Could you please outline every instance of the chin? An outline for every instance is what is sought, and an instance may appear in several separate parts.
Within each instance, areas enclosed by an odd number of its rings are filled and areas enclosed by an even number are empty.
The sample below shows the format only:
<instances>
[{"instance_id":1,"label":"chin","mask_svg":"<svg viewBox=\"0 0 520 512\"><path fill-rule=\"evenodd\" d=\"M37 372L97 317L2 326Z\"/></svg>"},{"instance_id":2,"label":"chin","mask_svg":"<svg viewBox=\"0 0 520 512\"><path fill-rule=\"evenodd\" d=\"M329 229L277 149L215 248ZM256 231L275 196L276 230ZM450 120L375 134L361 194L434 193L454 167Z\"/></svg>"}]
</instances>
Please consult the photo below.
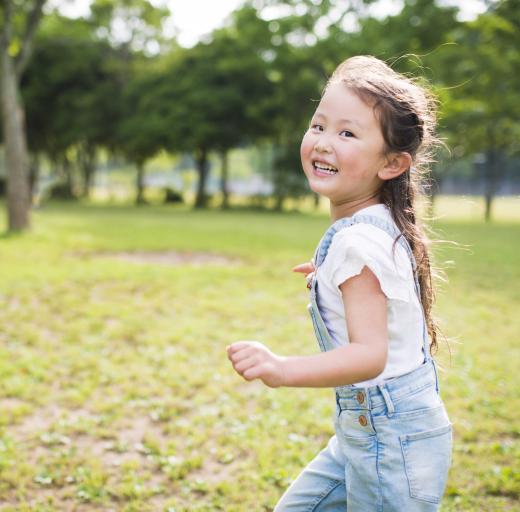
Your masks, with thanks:
<instances>
[{"instance_id":1,"label":"chin","mask_svg":"<svg viewBox=\"0 0 520 512\"><path fill-rule=\"evenodd\" d=\"M331 192L329 187L324 187L323 184L318 182L319 183L309 183L311 191L323 197L330 198Z\"/></svg>"},{"instance_id":2,"label":"chin","mask_svg":"<svg viewBox=\"0 0 520 512\"><path fill-rule=\"evenodd\" d=\"M310 179L308 178L307 180L309 187L310 188L312 192L317 193L319 194L321 188L319 183L315 183L317 182L311 178Z\"/></svg>"}]
</instances>

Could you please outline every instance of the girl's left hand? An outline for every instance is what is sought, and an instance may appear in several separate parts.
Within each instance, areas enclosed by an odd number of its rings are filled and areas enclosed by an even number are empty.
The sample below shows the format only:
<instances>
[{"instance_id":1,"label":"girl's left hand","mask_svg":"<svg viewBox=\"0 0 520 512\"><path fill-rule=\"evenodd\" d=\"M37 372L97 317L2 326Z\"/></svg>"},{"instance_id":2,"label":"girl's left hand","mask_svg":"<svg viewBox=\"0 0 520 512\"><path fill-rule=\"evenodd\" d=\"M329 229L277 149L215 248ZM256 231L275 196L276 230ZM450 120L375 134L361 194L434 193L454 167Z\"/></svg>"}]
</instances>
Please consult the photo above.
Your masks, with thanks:
<instances>
[{"instance_id":1,"label":"girl's left hand","mask_svg":"<svg viewBox=\"0 0 520 512\"><path fill-rule=\"evenodd\" d=\"M311 289L312 280L315 270L315 266L313 261L311 261L306 263L300 264L296 266L291 270L294 272L301 273L305 275L307 283L307 288Z\"/></svg>"},{"instance_id":2,"label":"girl's left hand","mask_svg":"<svg viewBox=\"0 0 520 512\"><path fill-rule=\"evenodd\" d=\"M241 341L232 344L227 347L227 354L236 372L242 376L245 380L250 381L258 378L262 380L264 384L270 387L278 387L283 385L284 378L283 365L285 358L277 355L270 351L266 346L259 342L253 341Z\"/></svg>"},{"instance_id":3,"label":"girl's left hand","mask_svg":"<svg viewBox=\"0 0 520 512\"><path fill-rule=\"evenodd\" d=\"M293 267L292 271L297 273L301 273L305 274L305 277L308 277L311 273L315 271L315 266L313 261L312 261L297 265Z\"/></svg>"}]
</instances>

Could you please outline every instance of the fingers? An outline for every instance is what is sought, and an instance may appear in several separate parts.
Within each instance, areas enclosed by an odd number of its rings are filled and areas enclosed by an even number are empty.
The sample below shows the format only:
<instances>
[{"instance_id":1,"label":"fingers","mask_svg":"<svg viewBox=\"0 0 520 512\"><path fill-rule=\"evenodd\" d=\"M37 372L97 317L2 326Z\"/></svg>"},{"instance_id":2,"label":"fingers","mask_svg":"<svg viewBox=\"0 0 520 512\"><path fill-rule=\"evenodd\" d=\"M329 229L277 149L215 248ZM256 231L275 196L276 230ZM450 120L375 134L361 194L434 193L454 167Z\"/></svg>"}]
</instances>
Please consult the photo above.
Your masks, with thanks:
<instances>
[{"instance_id":1,"label":"fingers","mask_svg":"<svg viewBox=\"0 0 520 512\"><path fill-rule=\"evenodd\" d=\"M245 372L253 367L258 364L258 361L256 357L252 356L253 357L247 357L233 364L235 371L241 375L244 375Z\"/></svg>"},{"instance_id":2,"label":"fingers","mask_svg":"<svg viewBox=\"0 0 520 512\"><path fill-rule=\"evenodd\" d=\"M241 374L243 370L258 361L262 347L259 347L257 343L251 343L239 342L228 347L227 352L228 358L237 372Z\"/></svg>"},{"instance_id":3,"label":"fingers","mask_svg":"<svg viewBox=\"0 0 520 512\"><path fill-rule=\"evenodd\" d=\"M240 341L238 342L232 343L232 344L226 347L227 354L229 360L232 360L232 356L244 350L249 349L259 344L257 342L247 341Z\"/></svg>"},{"instance_id":4,"label":"fingers","mask_svg":"<svg viewBox=\"0 0 520 512\"><path fill-rule=\"evenodd\" d=\"M250 381L259 377L261 373L261 369L267 348L262 343L251 341L242 341L231 344L227 348L227 352L228 358L231 362L234 370L246 380Z\"/></svg>"},{"instance_id":5,"label":"fingers","mask_svg":"<svg viewBox=\"0 0 520 512\"><path fill-rule=\"evenodd\" d=\"M306 263L300 264L293 267L292 271L295 272L307 274L313 272L315 269L314 265L311 261Z\"/></svg>"},{"instance_id":6,"label":"fingers","mask_svg":"<svg viewBox=\"0 0 520 512\"><path fill-rule=\"evenodd\" d=\"M248 381L250 381L256 379L260 377L262 373L262 368L260 365L256 365L246 370L241 374L244 379Z\"/></svg>"},{"instance_id":7,"label":"fingers","mask_svg":"<svg viewBox=\"0 0 520 512\"><path fill-rule=\"evenodd\" d=\"M257 352L251 346L249 350L243 349L228 356L235 371L246 380L250 381L258 377L259 373L258 369L261 364Z\"/></svg>"}]
</instances>

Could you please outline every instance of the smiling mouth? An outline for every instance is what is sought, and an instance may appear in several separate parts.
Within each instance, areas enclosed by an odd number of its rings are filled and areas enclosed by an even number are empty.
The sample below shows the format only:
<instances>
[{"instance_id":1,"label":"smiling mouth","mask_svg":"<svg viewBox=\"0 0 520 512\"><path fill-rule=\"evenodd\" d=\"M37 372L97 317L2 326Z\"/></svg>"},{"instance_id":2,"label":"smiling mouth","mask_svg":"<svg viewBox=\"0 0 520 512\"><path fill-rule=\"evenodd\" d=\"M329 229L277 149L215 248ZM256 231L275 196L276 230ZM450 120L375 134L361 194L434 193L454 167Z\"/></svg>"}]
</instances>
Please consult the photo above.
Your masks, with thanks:
<instances>
[{"instance_id":1,"label":"smiling mouth","mask_svg":"<svg viewBox=\"0 0 520 512\"><path fill-rule=\"evenodd\" d=\"M338 173L338 169L333 166L317 161L313 161L313 166L315 171L320 174L330 175L334 175Z\"/></svg>"}]
</instances>

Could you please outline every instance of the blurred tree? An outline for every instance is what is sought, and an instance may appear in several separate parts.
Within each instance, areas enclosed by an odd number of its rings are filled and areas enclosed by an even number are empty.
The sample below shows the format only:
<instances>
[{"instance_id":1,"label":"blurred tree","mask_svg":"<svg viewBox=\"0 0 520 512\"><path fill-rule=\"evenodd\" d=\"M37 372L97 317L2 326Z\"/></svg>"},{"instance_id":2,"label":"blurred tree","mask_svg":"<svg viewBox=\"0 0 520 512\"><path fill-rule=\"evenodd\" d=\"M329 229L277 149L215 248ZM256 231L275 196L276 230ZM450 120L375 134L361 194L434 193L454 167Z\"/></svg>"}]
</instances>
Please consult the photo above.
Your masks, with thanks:
<instances>
[{"instance_id":1,"label":"blurred tree","mask_svg":"<svg viewBox=\"0 0 520 512\"><path fill-rule=\"evenodd\" d=\"M1 93L4 143L6 149L8 229L11 231L28 229L30 222L30 214L31 200L28 180L29 166L24 116L24 107L19 92L19 86L20 80L30 58L33 39L40 21L45 0L34 0L30 2L22 0L3 0L0 4L0 17L2 25L0 37L1 81Z\"/></svg>"},{"instance_id":2,"label":"blurred tree","mask_svg":"<svg viewBox=\"0 0 520 512\"><path fill-rule=\"evenodd\" d=\"M229 149L263 134L270 128L270 100L273 88L268 76L266 63L261 54L262 38L267 36L266 23L258 19L250 23L255 14L252 10L246 9L236 14L235 23L227 29L214 32L211 42L202 42L190 49L179 52L173 57L166 71L166 85L163 89L163 103L168 112L168 149L193 152L199 176L195 207L204 207L207 203L206 185L208 174L208 156L210 151L218 151L224 158ZM256 32L257 38L252 37Z\"/></svg>"},{"instance_id":3,"label":"blurred tree","mask_svg":"<svg viewBox=\"0 0 520 512\"><path fill-rule=\"evenodd\" d=\"M164 102L164 93L169 88L165 75L159 72L149 65L142 63L135 68L123 92L123 113L119 124L116 130L115 145L115 150L122 153L128 161L135 163L137 171L136 180L136 204L145 204L145 163L166 146L169 128L165 114L167 106Z\"/></svg>"},{"instance_id":4,"label":"blurred tree","mask_svg":"<svg viewBox=\"0 0 520 512\"><path fill-rule=\"evenodd\" d=\"M31 80L26 83L27 94L31 101L32 109L31 122L33 126L31 141L35 152L45 152L55 163L69 185L69 195L72 195L72 175L74 162L82 171L82 193L88 196L94 177L98 150L101 146L111 150L129 149L130 140L123 149L117 128L125 108L123 90L126 83L133 79L135 67L145 60L143 53L157 51L163 42L162 35L162 25L168 13L167 9L145 0L96 0L92 3L90 16L85 19L69 19L53 13L46 15L42 28L42 51L40 62L35 65ZM142 181L143 165L138 165L138 183ZM135 119L135 114L131 109L126 111Z\"/></svg>"},{"instance_id":5,"label":"blurred tree","mask_svg":"<svg viewBox=\"0 0 520 512\"><path fill-rule=\"evenodd\" d=\"M289 196L296 197L309 192L301 169L299 150L302 136L307 127L310 116L320 98L322 89L329 74L340 61L351 54L335 42L335 35L340 31L345 32L343 25L349 17L360 17L368 15L368 8L373 0L358 0L347 2L336 0L325 0L319 3L312 0L266 0L252 2L259 10L260 16L270 20L268 26L271 33L269 50L265 52L270 61L270 76L277 86L272 99L275 112L272 123L275 152L273 183L275 187L276 208L281 209L285 199ZM278 13L277 18L272 18L272 13Z\"/></svg>"},{"instance_id":6,"label":"blurred tree","mask_svg":"<svg viewBox=\"0 0 520 512\"><path fill-rule=\"evenodd\" d=\"M114 144L114 132L117 121L121 114L120 92L122 87L118 63L118 54L106 43L93 39L84 20L71 20L54 15L48 17L53 30L43 30L37 41L33 60L21 85L27 108L27 120L29 147L35 157L44 153L60 172L68 188L68 195L72 197L76 194L73 177L74 163L78 165L82 174L82 187L77 187L85 196L89 195L95 168L97 151L101 147L111 148Z\"/></svg>"},{"instance_id":7,"label":"blurred tree","mask_svg":"<svg viewBox=\"0 0 520 512\"><path fill-rule=\"evenodd\" d=\"M176 46L175 39L165 39L163 35L163 25L170 12L166 5L166 1L132 0L94 0L91 5L91 13L88 19L92 30L100 40L106 41L113 47L120 48L130 61L133 52L155 55L162 51L165 45Z\"/></svg>"},{"instance_id":8,"label":"blurred tree","mask_svg":"<svg viewBox=\"0 0 520 512\"><path fill-rule=\"evenodd\" d=\"M431 0L405 0L402 10L398 14L381 17L369 17L361 18L359 22L359 29L349 37L348 43L352 51L358 54L368 53L392 63L395 68L402 72L415 72L419 71L423 74L432 72L428 67L430 54L438 52L441 46L452 41L450 32L460 24L456 18L459 8L440 4ZM342 34L335 32L334 36L336 40L342 41Z\"/></svg>"},{"instance_id":9,"label":"blurred tree","mask_svg":"<svg viewBox=\"0 0 520 512\"><path fill-rule=\"evenodd\" d=\"M223 113L227 121L220 124L222 130L217 149L221 160L221 178L222 208L228 208L228 151L237 145L250 143L263 137L267 137L271 134L273 117L275 113L272 97L274 92L273 84L269 77L269 59L265 57L270 47L270 33L267 22L258 18L256 10L246 5L232 14L232 20L230 25L213 33L211 43L218 57L217 66L222 74L229 74L230 79L226 87L228 96L232 101Z\"/></svg>"},{"instance_id":10,"label":"blurred tree","mask_svg":"<svg viewBox=\"0 0 520 512\"><path fill-rule=\"evenodd\" d=\"M301 7L285 16L270 21L268 26L270 31L270 47L265 54L270 64L270 78L275 84L274 94L271 99L273 111L271 130L271 138L274 145L273 180L276 209L281 209L286 198L291 196L295 197L308 192L305 179L301 170L299 151L302 136L315 105L314 101L319 100L321 89L325 83L326 76L318 60L314 60L312 49L309 45L315 42L314 36L308 38L312 31L317 18L322 14L325 7L313 6L304 13Z\"/></svg>"},{"instance_id":11,"label":"blurred tree","mask_svg":"<svg viewBox=\"0 0 520 512\"><path fill-rule=\"evenodd\" d=\"M317 73L315 68L309 65L309 53L307 48L295 48L285 44L284 47L278 49L274 72L279 81L274 100L277 107L277 114L274 119L274 129L275 153L273 182L275 187L276 208L281 210L284 200L288 197L296 197L308 192L306 181L302 172L299 149L303 134L307 128L309 120L321 96L321 90L325 82L325 74Z\"/></svg>"},{"instance_id":12,"label":"blurred tree","mask_svg":"<svg viewBox=\"0 0 520 512\"><path fill-rule=\"evenodd\" d=\"M151 89L147 91L146 87L158 85L160 78L154 73L149 77L145 76L148 71L146 58L179 48L174 38L164 39L164 23L170 14L166 1L134 0L94 0L91 6L91 14L88 20L98 38L107 42L114 48L118 48L123 64L120 68L125 83L121 106L123 110L121 121L115 134L115 149L136 165L136 204L144 204L145 174L145 163L161 148L159 141L165 139L157 130L161 128L167 129L160 114L160 110L152 108L156 103Z\"/></svg>"},{"instance_id":13,"label":"blurred tree","mask_svg":"<svg viewBox=\"0 0 520 512\"><path fill-rule=\"evenodd\" d=\"M450 51L450 46L454 41L453 33L461 24L457 19L458 8L440 4L429 0L406 0L399 14L380 17L369 16L359 19L359 29L349 34L342 33L336 26L324 44L332 45L339 43L341 47L347 48L355 54L371 54L386 61L396 70L417 77L426 77L434 84L440 84L443 74L439 67L439 61L445 53ZM434 203L440 184L448 169L446 166L432 165L429 185L424 192L430 199L430 214L433 215ZM435 91L445 97L448 91Z\"/></svg>"},{"instance_id":14,"label":"blurred tree","mask_svg":"<svg viewBox=\"0 0 520 512\"><path fill-rule=\"evenodd\" d=\"M465 23L456 29L453 34L456 44L439 59L438 66L443 73L443 83L449 90L444 96L444 113L443 126L450 138L457 156L468 154L481 154L485 160L476 169L482 168L485 187L485 220L491 219L492 202L505 171L505 157L520 154L520 102L518 96L520 85L520 4L519 0L504 0L491 5L490 9L473 21Z\"/></svg>"}]
</instances>

